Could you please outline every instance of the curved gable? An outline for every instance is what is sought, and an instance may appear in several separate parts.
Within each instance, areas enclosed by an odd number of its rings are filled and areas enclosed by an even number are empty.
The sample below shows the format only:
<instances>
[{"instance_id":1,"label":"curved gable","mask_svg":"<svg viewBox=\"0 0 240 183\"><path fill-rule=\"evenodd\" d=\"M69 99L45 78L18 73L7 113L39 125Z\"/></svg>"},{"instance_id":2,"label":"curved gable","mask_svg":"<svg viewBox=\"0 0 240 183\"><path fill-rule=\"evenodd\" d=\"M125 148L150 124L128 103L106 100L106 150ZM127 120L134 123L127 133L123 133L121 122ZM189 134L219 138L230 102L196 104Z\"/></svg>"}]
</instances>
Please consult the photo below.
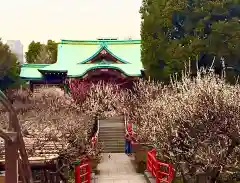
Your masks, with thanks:
<instances>
[{"instance_id":1,"label":"curved gable","mask_svg":"<svg viewBox=\"0 0 240 183\"><path fill-rule=\"evenodd\" d=\"M94 63L96 61L106 59L104 60L109 60L113 62L121 64L125 64L129 63L129 62L116 55L110 50L106 44L102 44L102 45L98 51L96 52L90 57L85 60L82 61L78 64Z\"/></svg>"}]
</instances>

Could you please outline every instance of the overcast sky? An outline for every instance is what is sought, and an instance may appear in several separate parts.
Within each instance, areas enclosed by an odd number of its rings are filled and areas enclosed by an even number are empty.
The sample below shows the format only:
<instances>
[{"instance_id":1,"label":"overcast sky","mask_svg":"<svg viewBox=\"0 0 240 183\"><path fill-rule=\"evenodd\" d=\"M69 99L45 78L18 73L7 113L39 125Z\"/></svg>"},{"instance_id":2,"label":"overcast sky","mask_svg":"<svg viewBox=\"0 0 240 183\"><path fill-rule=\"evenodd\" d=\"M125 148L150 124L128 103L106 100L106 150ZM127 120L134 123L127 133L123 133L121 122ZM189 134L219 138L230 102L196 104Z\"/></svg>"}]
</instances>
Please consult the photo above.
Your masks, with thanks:
<instances>
[{"instance_id":1,"label":"overcast sky","mask_svg":"<svg viewBox=\"0 0 240 183\"><path fill-rule=\"evenodd\" d=\"M5 40L13 39L14 40L21 40L25 47L25 50L29 42L33 40L44 42L48 39L58 40L62 39L95 39L98 37L115 37L124 38L131 37L134 39L140 39L140 18L139 11L141 4L141 0L0 0L0 5L1 9L0 14L0 36Z\"/></svg>"}]
</instances>

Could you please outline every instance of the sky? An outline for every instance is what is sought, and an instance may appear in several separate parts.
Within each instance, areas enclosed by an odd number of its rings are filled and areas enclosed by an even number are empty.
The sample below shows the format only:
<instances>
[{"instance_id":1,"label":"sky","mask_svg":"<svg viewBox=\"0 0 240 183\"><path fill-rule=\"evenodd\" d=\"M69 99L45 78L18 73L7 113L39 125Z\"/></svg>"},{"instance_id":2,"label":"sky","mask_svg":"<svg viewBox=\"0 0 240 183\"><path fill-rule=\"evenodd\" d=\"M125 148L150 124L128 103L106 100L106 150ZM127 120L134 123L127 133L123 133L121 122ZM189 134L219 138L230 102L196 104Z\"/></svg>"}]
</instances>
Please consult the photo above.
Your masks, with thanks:
<instances>
[{"instance_id":1,"label":"sky","mask_svg":"<svg viewBox=\"0 0 240 183\"><path fill-rule=\"evenodd\" d=\"M36 41L45 42L49 39L58 41L61 39L72 39L77 40L96 39L100 37L117 37L120 39L129 38L136 39L140 39L140 23L141 21L139 11L141 4L141 0L6 0L0 0L1 7L0 16L0 36L4 40L20 40L24 45L24 50L26 50L28 45L32 40Z\"/></svg>"}]
</instances>

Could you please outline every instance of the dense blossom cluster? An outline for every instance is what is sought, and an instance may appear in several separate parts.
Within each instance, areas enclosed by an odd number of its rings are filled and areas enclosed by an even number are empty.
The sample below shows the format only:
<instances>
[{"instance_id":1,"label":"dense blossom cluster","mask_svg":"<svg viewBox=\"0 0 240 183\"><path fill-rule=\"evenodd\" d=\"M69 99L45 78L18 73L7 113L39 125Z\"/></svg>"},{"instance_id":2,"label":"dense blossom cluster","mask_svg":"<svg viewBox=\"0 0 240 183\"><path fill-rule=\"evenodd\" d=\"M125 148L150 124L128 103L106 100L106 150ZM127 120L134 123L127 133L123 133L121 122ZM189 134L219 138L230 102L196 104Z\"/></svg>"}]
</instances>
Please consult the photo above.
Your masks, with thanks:
<instances>
[{"instance_id":1,"label":"dense blossom cluster","mask_svg":"<svg viewBox=\"0 0 240 183\"><path fill-rule=\"evenodd\" d=\"M94 114L100 118L105 118L121 114L121 109L124 107L123 102L125 99L125 93L121 88L116 85L109 83L100 82L96 84L90 83L89 82L75 79L74 79L69 82L70 89L71 91L71 95L77 103L82 105L83 109L87 109L86 114L90 115Z\"/></svg>"},{"instance_id":2,"label":"dense blossom cluster","mask_svg":"<svg viewBox=\"0 0 240 183\"><path fill-rule=\"evenodd\" d=\"M22 127L24 138L29 156L59 155L68 159L70 163L84 154L93 156L97 155L94 151L99 149L93 150L90 145L90 141L94 122L93 118L94 114L90 113L88 108L83 107L92 105L90 104L79 105L74 99L66 95L61 89L53 87L49 88L41 88L32 94L27 90L21 90L9 92L9 97L14 101L13 105L18 113L18 117ZM8 114L2 107L0 111L1 121L1 128L7 129L6 122L8 119Z\"/></svg>"},{"instance_id":3,"label":"dense blossom cluster","mask_svg":"<svg viewBox=\"0 0 240 183\"><path fill-rule=\"evenodd\" d=\"M194 80L188 76L184 76L180 82L176 81L167 86L160 83L149 81L140 81L136 83L134 88L130 91L119 90L115 92L116 86L100 84L92 86L86 104L91 102L91 113L98 113L105 117L116 115L126 115L129 120L133 121L136 125L137 138L139 142L146 142L151 144L157 149L158 157L162 161L171 163L175 166L177 174L186 182L205 182L226 181L237 179L240 171L239 155L240 151L240 100L239 85L229 85L223 80L210 73L203 76L200 73Z\"/></svg>"},{"instance_id":4,"label":"dense blossom cluster","mask_svg":"<svg viewBox=\"0 0 240 183\"><path fill-rule=\"evenodd\" d=\"M211 74L203 77L199 76L194 79L187 77L183 77L182 81L172 83L172 85L167 87L158 83L145 81L137 84L135 89L137 92L130 97L133 100L128 100L129 112L129 117L136 122L138 138L139 142L149 142L158 150L158 157L161 161L170 162L175 166L179 176L186 182L226 182L236 180L239 175L240 169L240 98L240 85L227 85L224 81Z\"/></svg>"},{"instance_id":5,"label":"dense blossom cluster","mask_svg":"<svg viewBox=\"0 0 240 183\"><path fill-rule=\"evenodd\" d=\"M100 151L93 151L88 145L91 132L93 128L93 117L106 118L118 115L124 115L136 125L137 140L140 142L146 142L152 144L157 150L159 159L164 162L172 163L175 167L178 176L182 178L184 182L197 182L201 183L214 182L225 182L236 179L240 170L240 98L240 85L228 85L224 81L210 74L203 76L199 75L194 79L184 76L180 82L177 81L167 86L160 83L149 81L141 81L137 82L132 90L121 90L116 86L109 84L100 83L91 85L85 95L85 99L76 97L82 88L76 83L72 84L71 96L66 96L63 92L56 88L41 89L39 93L36 93L31 96L24 92L11 97L15 98L15 106L18 110L19 116L25 137L29 136L34 136L41 140L46 139L43 143L34 143L42 147L44 143L51 141L57 141L61 150L68 156L79 156L84 150L92 156L96 156L95 152L99 155ZM17 107L17 101L22 101L24 107ZM1 119L4 117L2 110ZM5 124L1 124L3 128Z\"/></svg>"},{"instance_id":6,"label":"dense blossom cluster","mask_svg":"<svg viewBox=\"0 0 240 183\"><path fill-rule=\"evenodd\" d=\"M91 85L88 81L84 80L74 79L70 79L67 81L70 91L71 95L74 100L79 102L80 103L84 102L85 98L86 100L87 94L88 92L91 86Z\"/></svg>"}]
</instances>

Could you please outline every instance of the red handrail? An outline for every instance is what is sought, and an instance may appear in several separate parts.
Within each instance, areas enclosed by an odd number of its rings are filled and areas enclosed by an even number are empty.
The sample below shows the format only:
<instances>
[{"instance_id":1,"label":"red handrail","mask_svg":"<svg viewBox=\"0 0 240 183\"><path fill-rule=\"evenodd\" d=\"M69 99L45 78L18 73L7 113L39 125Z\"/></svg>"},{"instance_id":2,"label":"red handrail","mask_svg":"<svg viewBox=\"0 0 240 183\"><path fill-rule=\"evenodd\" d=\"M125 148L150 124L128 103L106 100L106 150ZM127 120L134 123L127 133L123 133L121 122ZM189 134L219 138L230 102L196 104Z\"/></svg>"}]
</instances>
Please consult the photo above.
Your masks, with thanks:
<instances>
[{"instance_id":1,"label":"red handrail","mask_svg":"<svg viewBox=\"0 0 240 183\"><path fill-rule=\"evenodd\" d=\"M92 137L91 140L91 144L94 149L96 146L97 139L96 135Z\"/></svg>"},{"instance_id":2,"label":"red handrail","mask_svg":"<svg viewBox=\"0 0 240 183\"><path fill-rule=\"evenodd\" d=\"M163 163L158 160L157 161L156 155L156 151L157 150L153 149L147 152L147 169L151 174L152 176L156 178L156 183L160 183L164 182L165 183L171 183L174 177L174 169L172 165L171 164Z\"/></svg>"},{"instance_id":3,"label":"red handrail","mask_svg":"<svg viewBox=\"0 0 240 183\"><path fill-rule=\"evenodd\" d=\"M91 169L89 163L89 162L84 161L80 164L75 166L75 183L90 183L91 181Z\"/></svg>"}]
</instances>

